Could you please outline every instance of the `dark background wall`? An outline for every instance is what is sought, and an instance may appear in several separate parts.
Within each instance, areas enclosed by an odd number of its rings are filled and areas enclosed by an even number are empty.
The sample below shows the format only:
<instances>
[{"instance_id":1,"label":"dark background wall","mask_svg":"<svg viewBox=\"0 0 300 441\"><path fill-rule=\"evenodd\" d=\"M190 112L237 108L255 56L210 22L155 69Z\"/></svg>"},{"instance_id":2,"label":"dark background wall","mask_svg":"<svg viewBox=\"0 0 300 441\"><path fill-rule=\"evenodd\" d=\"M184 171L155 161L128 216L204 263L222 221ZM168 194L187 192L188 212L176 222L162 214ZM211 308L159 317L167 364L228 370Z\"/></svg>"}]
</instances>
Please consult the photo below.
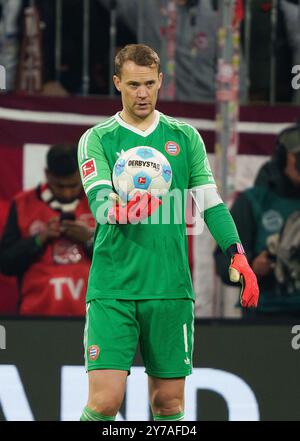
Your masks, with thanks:
<instances>
[{"instance_id":1,"label":"dark background wall","mask_svg":"<svg viewBox=\"0 0 300 441\"><path fill-rule=\"evenodd\" d=\"M257 400L260 419L272 421L279 420L300 420L300 391L299 387L300 351L292 348L292 338L297 344L297 335L292 333L292 329L297 323L268 324L227 321L206 321L195 323L194 365L195 371L190 381L199 382L196 413L198 421L219 420L229 420L227 401L217 392L212 390L211 384L205 385L205 378L202 377L208 369L232 374L244 381L252 391ZM82 340L84 320L44 319L24 319L20 320L0 318L0 323L6 329L6 350L0 350L0 376L5 365L14 365L17 369L29 404L35 420L59 420L61 413L61 366L84 366ZM0 420L6 419L7 403L3 403L3 387L9 388L3 377L0 381ZM141 356L137 353L133 366L142 366ZM125 404L121 410L122 416L126 419ZM237 398L240 392L238 387L234 392ZM16 400L12 400L15 406L22 405ZM192 400L194 397L186 396L186 400ZM134 368L131 379L134 383ZM239 404L247 407L247 402ZM78 394L82 393L78 385ZM83 400L87 397L79 397Z\"/></svg>"}]
</instances>

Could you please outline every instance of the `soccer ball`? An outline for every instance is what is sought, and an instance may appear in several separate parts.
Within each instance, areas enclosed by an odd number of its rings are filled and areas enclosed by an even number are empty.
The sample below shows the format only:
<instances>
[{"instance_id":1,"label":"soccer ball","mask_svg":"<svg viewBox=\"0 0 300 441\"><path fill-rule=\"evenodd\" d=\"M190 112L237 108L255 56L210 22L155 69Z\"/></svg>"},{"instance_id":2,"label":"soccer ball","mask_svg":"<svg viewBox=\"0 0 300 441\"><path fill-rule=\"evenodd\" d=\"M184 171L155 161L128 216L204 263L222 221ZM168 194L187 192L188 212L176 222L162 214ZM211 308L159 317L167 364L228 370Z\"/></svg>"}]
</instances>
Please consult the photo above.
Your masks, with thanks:
<instances>
[{"instance_id":1,"label":"soccer ball","mask_svg":"<svg viewBox=\"0 0 300 441\"><path fill-rule=\"evenodd\" d=\"M129 149L126 152L122 151L114 166L112 175L114 188L124 202L130 200L137 191L142 192L148 192L155 196L164 196L168 191L172 181L172 169L166 157L159 151L151 147L144 146L140 146Z\"/></svg>"}]
</instances>

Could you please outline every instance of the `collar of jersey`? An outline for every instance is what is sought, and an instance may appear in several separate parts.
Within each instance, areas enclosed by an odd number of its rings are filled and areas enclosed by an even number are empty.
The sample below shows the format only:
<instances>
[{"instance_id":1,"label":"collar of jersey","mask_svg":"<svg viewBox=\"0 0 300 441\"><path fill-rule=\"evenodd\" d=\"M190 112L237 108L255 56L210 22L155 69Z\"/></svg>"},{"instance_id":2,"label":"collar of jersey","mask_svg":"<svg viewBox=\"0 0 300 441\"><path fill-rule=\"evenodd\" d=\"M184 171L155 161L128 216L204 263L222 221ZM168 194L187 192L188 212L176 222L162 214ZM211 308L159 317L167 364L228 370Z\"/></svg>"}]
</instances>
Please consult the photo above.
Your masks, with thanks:
<instances>
[{"instance_id":1,"label":"collar of jersey","mask_svg":"<svg viewBox=\"0 0 300 441\"><path fill-rule=\"evenodd\" d=\"M115 118L120 125L125 128L143 137L146 137L150 135L156 128L158 124L160 119L160 115L159 111L155 110L154 109L155 117L154 122L149 126L147 130L143 131L137 128L132 125L127 123L119 116L119 112L116 113Z\"/></svg>"}]
</instances>

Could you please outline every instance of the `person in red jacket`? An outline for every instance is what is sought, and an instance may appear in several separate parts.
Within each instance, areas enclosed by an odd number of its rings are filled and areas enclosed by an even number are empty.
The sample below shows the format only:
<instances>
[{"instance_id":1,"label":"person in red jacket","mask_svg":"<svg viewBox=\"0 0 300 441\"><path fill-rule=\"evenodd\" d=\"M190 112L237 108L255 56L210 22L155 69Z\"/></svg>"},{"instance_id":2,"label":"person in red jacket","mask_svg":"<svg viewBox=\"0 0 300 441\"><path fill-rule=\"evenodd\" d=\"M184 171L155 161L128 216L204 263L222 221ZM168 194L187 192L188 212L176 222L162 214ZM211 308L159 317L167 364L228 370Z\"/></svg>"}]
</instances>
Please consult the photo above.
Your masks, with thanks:
<instances>
[{"instance_id":1,"label":"person in red jacket","mask_svg":"<svg viewBox=\"0 0 300 441\"><path fill-rule=\"evenodd\" d=\"M19 311L21 315L57 316L82 316L85 312L85 294L92 252L92 245L94 229L94 221L89 209L87 200L83 192L77 164L77 151L76 146L65 144L51 146L47 155L46 184L41 184L36 188L21 192L13 200L5 227L0 247L0 271L7 275L14 275L18 277L20 295L19 302Z\"/></svg>"},{"instance_id":2,"label":"person in red jacket","mask_svg":"<svg viewBox=\"0 0 300 441\"><path fill-rule=\"evenodd\" d=\"M17 281L15 277L4 276L0 271L0 315L15 315L17 306L18 292ZM0 241L3 234L4 228L6 224L8 214L10 205L10 202L7 200L0 199Z\"/></svg>"}]
</instances>

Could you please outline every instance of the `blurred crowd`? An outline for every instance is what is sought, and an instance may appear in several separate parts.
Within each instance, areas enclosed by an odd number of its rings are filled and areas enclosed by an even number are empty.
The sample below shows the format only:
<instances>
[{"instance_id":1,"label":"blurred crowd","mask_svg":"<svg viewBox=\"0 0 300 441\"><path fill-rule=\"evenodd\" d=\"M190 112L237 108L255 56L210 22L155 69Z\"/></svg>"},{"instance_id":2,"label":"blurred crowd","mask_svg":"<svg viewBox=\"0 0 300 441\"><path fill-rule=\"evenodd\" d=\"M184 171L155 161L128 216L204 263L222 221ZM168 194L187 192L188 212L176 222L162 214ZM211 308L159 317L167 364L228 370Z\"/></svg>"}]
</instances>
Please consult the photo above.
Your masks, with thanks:
<instances>
[{"instance_id":1,"label":"blurred crowd","mask_svg":"<svg viewBox=\"0 0 300 441\"><path fill-rule=\"evenodd\" d=\"M77 167L76 146L68 144L58 144L48 150L44 182L15 196L8 211L0 206L0 278L6 276L15 277L19 298L16 313L23 315L68 316L83 316L85 312L85 293L93 246L94 223L83 192ZM170 10L171 1L162 0L145 0L143 10L139 12L137 0L90 0L90 52L89 71L90 77L89 94L109 95L109 50L110 14L112 10L117 12L116 48L139 40L137 20L144 19L143 42L153 46L162 56L162 69L170 72L176 65L176 73L171 96L178 101L214 102L215 96L215 80L217 56L217 31L218 25L217 2L208 0L175 0ZM300 317L300 124L293 124L277 136L274 155L259 172L253 187L239 194L231 209L249 260L260 282L261 296L259 308L247 317L289 315ZM279 0L277 11L278 15L275 46L271 49L271 1L252 0L250 4L252 21L249 67L245 63L244 22L241 27L240 97L242 102L268 101L270 92L270 52L274 50L276 62L276 102L298 102L298 92L291 88L292 66L300 63L300 2L293 0ZM41 94L66 96L70 94L82 94L82 26L83 0L63 0L62 50L60 64L55 71L55 1L36 0L39 24L36 49L41 54ZM20 72L25 38L23 11L33 3L25 0L0 0L0 63L6 67L8 91L21 90ZM230 284L227 272L229 262L218 248L215 252L216 271L225 284ZM170 38L177 51L170 52ZM175 12L175 19L171 22L169 14Z\"/></svg>"},{"instance_id":2,"label":"blurred crowd","mask_svg":"<svg viewBox=\"0 0 300 441\"><path fill-rule=\"evenodd\" d=\"M89 208L81 183L77 162L77 146L68 144L52 145L47 154L45 173L45 179L35 188L20 192L14 197L4 222L0 247L0 272L7 276L16 276L18 291L18 305L15 305L15 311L22 315L65 316L83 316L85 312L85 295L89 270L92 254L95 223Z\"/></svg>"},{"instance_id":3,"label":"blurred crowd","mask_svg":"<svg viewBox=\"0 0 300 441\"><path fill-rule=\"evenodd\" d=\"M217 30L220 24L217 0L144 0L142 9L138 0L90 0L89 39L89 63L88 68L90 80L88 93L102 95L109 94L110 74L110 40L112 11L117 12L115 50L128 43L143 42L155 48L161 55L163 71L172 78L175 72L174 83L170 85L170 97L180 101L214 102L215 96L215 78L217 62ZM26 27L24 19L24 9L30 5L35 4L39 15L39 28L37 38L41 47L41 93L56 95L79 94L83 92L82 70L83 60L83 0L62 0L62 44L59 65L55 62L56 52L56 1L0 0L0 63L7 68L7 89L12 90L20 88L22 64L26 42ZM245 13L248 0L238 0L242 6L240 34L241 38L240 85L242 101L268 101L270 96L270 83L272 64L271 59L274 54L275 101L280 102L290 102L299 100L297 92L290 86L293 77L292 66L299 65L300 47L300 8L298 0L280 0L277 4L276 14L272 13L272 1L252 0L249 4L250 18L250 33L245 32ZM277 16L276 22L275 39L271 42L272 26L272 16ZM245 58L248 47L249 49L248 67Z\"/></svg>"},{"instance_id":4,"label":"blurred crowd","mask_svg":"<svg viewBox=\"0 0 300 441\"><path fill-rule=\"evenodd\" d=\"M293 125L281 132L277 138L273 156L259 171L253 187L241 192L234 201L231 211L247 256L253 270L258 278L260 289L259 307L249 313L243 310L243 314L249 317L270 317L279 316L300 317L300 124ZM215 259L217 272L225 284L230 285L228 273L229 258L218 248L215 252Z\"/></svg>"}]
</instances>

